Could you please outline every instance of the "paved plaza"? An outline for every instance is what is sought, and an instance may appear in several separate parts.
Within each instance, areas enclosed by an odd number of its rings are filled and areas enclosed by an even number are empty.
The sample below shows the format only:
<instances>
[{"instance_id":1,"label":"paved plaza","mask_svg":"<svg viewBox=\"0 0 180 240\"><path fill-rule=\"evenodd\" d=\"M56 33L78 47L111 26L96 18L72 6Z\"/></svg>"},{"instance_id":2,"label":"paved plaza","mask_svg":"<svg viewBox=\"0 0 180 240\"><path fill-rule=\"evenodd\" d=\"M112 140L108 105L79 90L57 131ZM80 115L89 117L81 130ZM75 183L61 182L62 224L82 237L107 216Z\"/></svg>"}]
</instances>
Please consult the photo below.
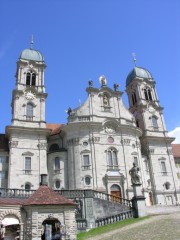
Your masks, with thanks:
<instances>
[{"instance_id":1,"label":"paved plaza","mask_svg":"<svg viewBox=\"0 0 180 240\"><path fill-rule=\"evenodd\" d=\"M148 215L150 211L152 216L148 219L141 221L143 222L138 222L131 225L126 226L120 229L115 230L105 234L97 236L98 237L89 238L87 239L96 240L180 240L180 207L168 208L170 207L164 208L159 207L149 210L148 211Z\"/></svg>"}]
</instances>

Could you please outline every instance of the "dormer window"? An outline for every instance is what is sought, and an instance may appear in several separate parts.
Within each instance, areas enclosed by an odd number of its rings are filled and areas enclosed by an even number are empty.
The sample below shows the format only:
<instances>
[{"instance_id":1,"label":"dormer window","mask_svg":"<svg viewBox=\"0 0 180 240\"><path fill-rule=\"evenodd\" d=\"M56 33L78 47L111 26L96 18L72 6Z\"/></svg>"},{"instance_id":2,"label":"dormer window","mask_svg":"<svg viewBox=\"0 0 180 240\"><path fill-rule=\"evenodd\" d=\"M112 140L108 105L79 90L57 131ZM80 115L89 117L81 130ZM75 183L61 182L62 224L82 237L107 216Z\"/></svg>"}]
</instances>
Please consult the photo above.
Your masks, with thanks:
<instances>
[{"instance_id":1,"label":"dormer window","mask_svg":"<svg viewBox=\"0 0 180 240\"><path fill-rule=\"evenodd\" d=\"M32 72L28 72L26 76L26 86L35 86L36 84L36 74Z\"/></svg>"}]
</instances>

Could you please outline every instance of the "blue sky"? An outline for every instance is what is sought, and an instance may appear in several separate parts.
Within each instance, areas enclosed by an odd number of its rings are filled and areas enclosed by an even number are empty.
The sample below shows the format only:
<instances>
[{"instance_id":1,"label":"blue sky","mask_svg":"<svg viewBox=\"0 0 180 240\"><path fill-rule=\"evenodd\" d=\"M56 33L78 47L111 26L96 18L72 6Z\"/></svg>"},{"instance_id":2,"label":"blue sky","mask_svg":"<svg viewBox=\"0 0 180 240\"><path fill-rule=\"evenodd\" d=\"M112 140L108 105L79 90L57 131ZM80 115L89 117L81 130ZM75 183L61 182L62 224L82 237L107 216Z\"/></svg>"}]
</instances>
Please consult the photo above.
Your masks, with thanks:
<instances>
[{"instance_id":1,"label":"blue sky","mask_svg":"<svg viewBox=\"0 0 180 240\"><path fill-rule=\"evenodd\" d=\"M123 98L127 107L128 105L125 90L126 77L133 67L132 52L136 52L137 65L148 69L156 81L157 85L157 90L160 102L164 109L164 113L167 129L171 131L176 128L180 127L180 110L179 106L180 100L180 11L180 0L125 0L33 0L29 1L19 0L0 0L0 6L1 11L0 18L0 27L1 31L0 46L0 130L3 134L5 126L11 124L11 101L12 91L15 87L15 81L16 63L23 49L29 48L30 44L31 35L34 34L34 49L41 51L45 58L47 66L45 75L46 89L48 96L46 108L46 119L48 123L66 123L67 114L64 111L69 107L74 108L78 106L80 101L84 102L87 96L85 90L88 85L88 80L92 78L95 87L99 87L99 76L105 74L109 87L113 87L114 82L120 84L120 90L124 92Z\"/></svg>"}]
</instances>

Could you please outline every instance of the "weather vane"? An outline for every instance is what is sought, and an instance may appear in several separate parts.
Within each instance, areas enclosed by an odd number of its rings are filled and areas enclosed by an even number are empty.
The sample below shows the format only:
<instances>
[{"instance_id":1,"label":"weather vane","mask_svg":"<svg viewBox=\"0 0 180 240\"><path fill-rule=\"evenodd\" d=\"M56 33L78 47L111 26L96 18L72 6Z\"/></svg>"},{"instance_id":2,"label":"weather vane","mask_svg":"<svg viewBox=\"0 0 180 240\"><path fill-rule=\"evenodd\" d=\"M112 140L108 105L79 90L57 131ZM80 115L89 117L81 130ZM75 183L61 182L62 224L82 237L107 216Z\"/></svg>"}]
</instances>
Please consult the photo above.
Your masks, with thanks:
<instances>
[{"instance_id":1,"label":"weather vane","mask_svg":"<svg viewBox=\"0 0 180 240\"><path fill-rule=\"evenodd\" d=\"M136 54L134 53L132 53L134 65L136 66Z\"/></svg>"},{"instance_id":2,"label":"weather vane","mask_svg":"<svg viewBox=\"0 0 180 240\"><path fill-rule=\"evenodd\" d=\"M31 51L33 48L34 41L33 37L33 33L31 37L30 47Z\"/></svg>"}]
</instances>

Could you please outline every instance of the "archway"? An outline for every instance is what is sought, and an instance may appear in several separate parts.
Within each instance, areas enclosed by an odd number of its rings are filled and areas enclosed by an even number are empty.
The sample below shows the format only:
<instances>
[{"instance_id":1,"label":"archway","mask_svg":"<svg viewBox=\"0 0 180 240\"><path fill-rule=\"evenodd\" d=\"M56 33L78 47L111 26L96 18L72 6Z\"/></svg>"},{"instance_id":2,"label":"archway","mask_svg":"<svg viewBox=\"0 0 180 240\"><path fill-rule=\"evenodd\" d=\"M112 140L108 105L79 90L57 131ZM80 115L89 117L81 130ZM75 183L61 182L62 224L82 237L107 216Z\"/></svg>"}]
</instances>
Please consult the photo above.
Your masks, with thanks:
<instances>
[{"instance_id":1,"label":"archway","mask_svg":"<svg viewBox=\"0 0 180 240\"><path fill-rule=\"evenodd\" d=\"M61 238L61 232L60 230L61 224L58 219L53 218L49 218L45 220L44 220L42 224L43 226L43 230L41 238L42 240L49 239L56 239L60 240Z\"/></svg>"},{"instance_id":2,"label":"archway","mask_svg":"<svg viewBox=\"0 0 180 240\"><path fill-rule=\"evenodd\" d=\"M118 201L119 203L119 198L123 197L122 196L121 189L119 185L115 184L113 184L110 189L110 193L113 197L113 201L117 201L116 202Z\"/></svg>"},{"instance_id":3,"label":"archway","mask_svg":"<svg viewBox=\"0 0 180 240\"><path fill-rule=\"evenodd\" d=\"M0 239L9 240L21 239L20 238L20 225L19 220L15 215L9 214L10 215L6 215L1 222L2 226L1 224L1 234Z\"/></svg>"}]
</instances>

